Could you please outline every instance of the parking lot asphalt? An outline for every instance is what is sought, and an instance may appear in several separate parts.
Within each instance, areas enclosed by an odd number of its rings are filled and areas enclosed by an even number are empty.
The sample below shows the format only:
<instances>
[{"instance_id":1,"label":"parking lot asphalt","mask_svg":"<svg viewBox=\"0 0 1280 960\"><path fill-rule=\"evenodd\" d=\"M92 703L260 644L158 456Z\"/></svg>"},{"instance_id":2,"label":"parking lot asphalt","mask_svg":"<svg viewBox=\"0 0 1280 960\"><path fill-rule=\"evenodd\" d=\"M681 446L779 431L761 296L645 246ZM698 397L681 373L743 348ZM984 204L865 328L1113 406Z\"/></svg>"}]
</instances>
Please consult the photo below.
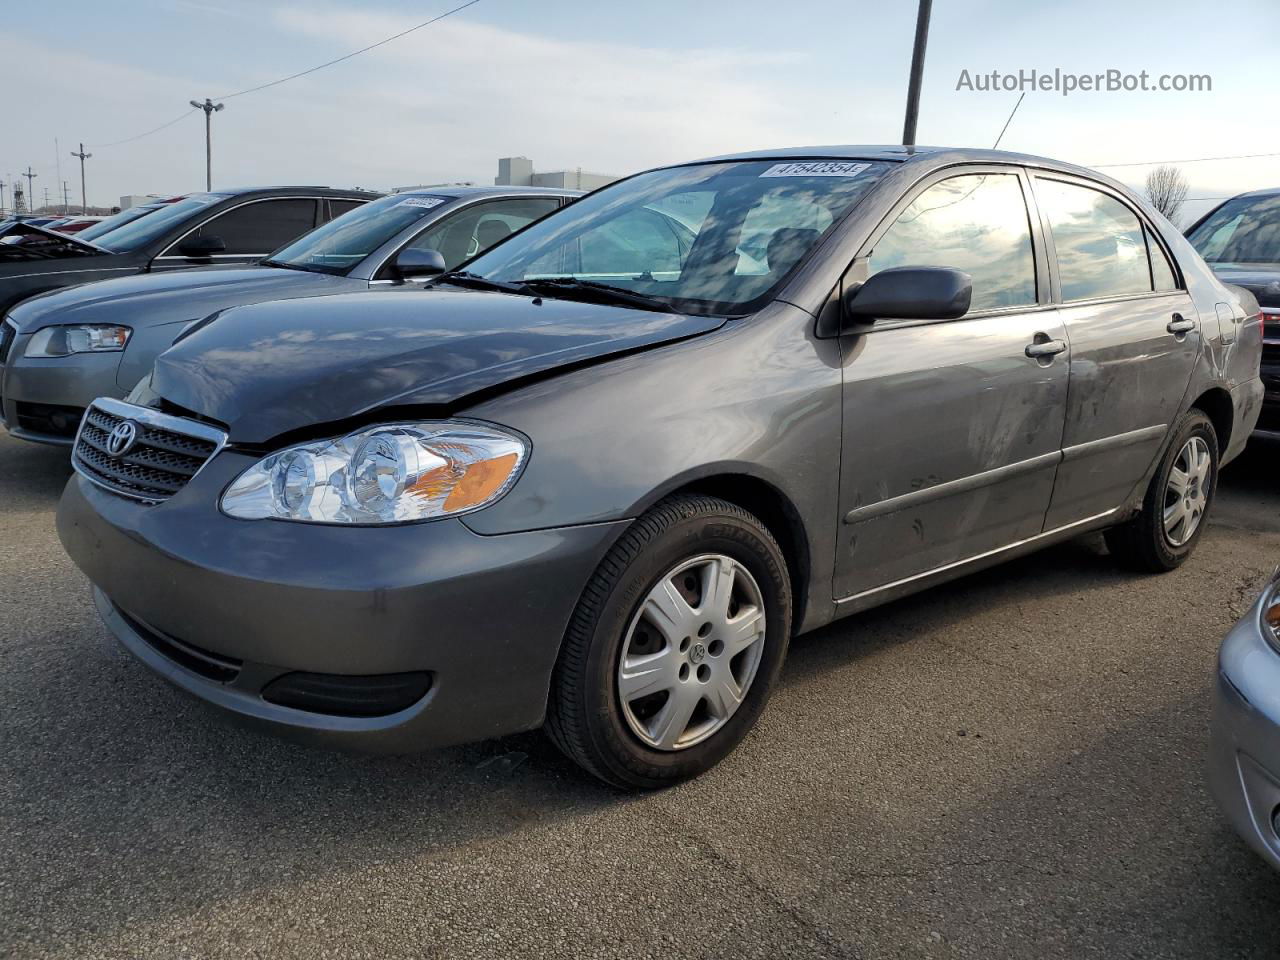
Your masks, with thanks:
<instances>
[{"instance_id":1,"label":"parking lot asphalt","mask_svg":"<svg viewBox=\"0 0 1280 960\"><path fill-rule=\"evenodd\" d=\"M1280 881L1225 827L1202 781L1216 646L1280 556L1280 447L1252 449L1225 472L1212 522L1193 560L1166 577L1137 576L1115 568L1095 536L840 622L795 642L779 688L754 735L727 761L701 780L657 795L625 796L588 780L538 734L406 758L354 757L307 749L233 727L150 674L114 645L95 618L86 583L58 546L51 515L68 472L67 453L0 438L0 957L14 958L399 957L1273 957L1280 953Z\"/></svg>"}]
</instances>

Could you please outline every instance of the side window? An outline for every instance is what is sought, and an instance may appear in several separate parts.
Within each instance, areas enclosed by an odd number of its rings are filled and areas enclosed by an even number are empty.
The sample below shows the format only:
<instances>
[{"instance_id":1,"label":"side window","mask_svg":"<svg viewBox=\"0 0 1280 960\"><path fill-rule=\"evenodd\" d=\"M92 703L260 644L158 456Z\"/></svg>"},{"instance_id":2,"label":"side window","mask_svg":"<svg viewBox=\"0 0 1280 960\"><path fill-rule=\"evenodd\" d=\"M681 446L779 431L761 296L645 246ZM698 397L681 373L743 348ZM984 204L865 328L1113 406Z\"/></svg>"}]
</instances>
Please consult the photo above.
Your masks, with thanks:
<instances>
[{"instance_id":1,"label":"side window","mask_svg":"<svg viewBox=\"0 0 1280 960\"><path fill-rule=\"evenodd\" d=\"M226 243L226 255L267 255L316 227L316 200L301 198L289 198L251 202L220 215L202 226L194 235L210 235L219 237Z\"/></svg>"},{"instance_id":2,"label":"side window","mask_svg":"<svg viewBox=\"0 0 1280 960\"><path fill-rule=\"evenodd\" d=\"M1149 228L1144 226L1148 249L1148 253L1152 267L1152 275L1154 290L1158 292L1172 291L1178 289L1175 275L1171 265L1166 255Z\"/></svg>"},{"instance_id":3,"label":"side window","mask_svg":"<svg viewBox=\"0 0 1280 960\"><path fill-rule=\"evenodd\" d=\"M869 275L899 266L930 266L956 268L970 274L973 280L972 312L1037 304L1037 293L1033 243L1028 213L1019 178L1014 174L969 174L946 179L926 189L901 214L877 242L869 258Z\"/></svg>"},{"instance_id":4,"label":"side window","mask_svg":"<svg viewBox=\"0 0 1280 960\"><path fill-rule=\"evenodd\" d=\"M409 246L416 249L434 249L441 253L449 270L477 255L533 221L539 219L558 208L560 202L554 197L529 197L489 201L464 208L436 223L412 241Z\"/></svg>"},{"instance_id":5,"label":"side window","mask_svg":"<svg viewBox=\"0 0 1280 960\"><path fill-rule=\"evenodd\" d=\"M1060 181L1036 178L1036 196L1051 228L1056 249L1063 301L1071 301L1150 292L1153 286L1143 227L1135 213L1122 203L1101 191Z\"/></svg>"},{"instance_id":6,"label":"side window","mask_svg":"<svg viewBox=\"0 0 1280 960\"><path fill-rule=\"evenodd\" d=\"M363 201L352 200L329 199L330 216L332 220L344 214L364 205Z\"/></svg>"}]
</instances>

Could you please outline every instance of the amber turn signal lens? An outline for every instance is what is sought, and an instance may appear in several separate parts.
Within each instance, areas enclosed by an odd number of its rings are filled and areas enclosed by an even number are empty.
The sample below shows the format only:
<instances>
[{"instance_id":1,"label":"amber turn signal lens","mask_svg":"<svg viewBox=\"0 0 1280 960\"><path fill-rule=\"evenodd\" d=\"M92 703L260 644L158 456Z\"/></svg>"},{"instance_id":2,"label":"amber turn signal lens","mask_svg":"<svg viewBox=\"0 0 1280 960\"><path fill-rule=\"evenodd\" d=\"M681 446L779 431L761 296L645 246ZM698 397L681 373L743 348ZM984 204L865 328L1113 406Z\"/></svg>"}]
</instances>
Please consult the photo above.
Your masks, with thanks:
<instances>
[{"instance_id":1,"label":"amber turn signal lens","mask_svg":"<svg viewBox=\"0 0 1280 960\"><path fill-rule=\"evenodd\" d=\"M510 478L519 461L519 454L511 453L487 460L477 461L469 466L464 475L445 500L444 507L448 512L460 511L485 502L495 495Z\"/></svg>"}]
</instances>

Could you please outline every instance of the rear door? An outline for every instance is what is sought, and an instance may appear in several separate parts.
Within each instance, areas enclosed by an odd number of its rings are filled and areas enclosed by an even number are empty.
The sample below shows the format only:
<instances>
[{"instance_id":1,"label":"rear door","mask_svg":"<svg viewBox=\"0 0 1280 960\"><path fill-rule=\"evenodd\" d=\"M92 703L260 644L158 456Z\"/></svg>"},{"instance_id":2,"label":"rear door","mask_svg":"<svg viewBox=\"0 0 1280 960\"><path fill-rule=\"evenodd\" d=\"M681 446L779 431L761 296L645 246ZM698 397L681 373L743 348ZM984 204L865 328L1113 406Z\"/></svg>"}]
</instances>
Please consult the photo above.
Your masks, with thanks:
<instances>
[{"instance_id":1,"label":"rear door","mask_svg":"<svg viewBox=\"0 0 1280 960\"><path fill-rule=\"evenodd\" d=\"M956 320L881 320L850 329L842 338L844 365L844 414L840 508L835 597L845 603L1040 534L1052 493L1067 406L1066 336L1051 299L1046 256L1025 172L1013 166L957 168L938 173L908 194L862 250L846 276L846 285L897 266L941 266L965 270L973 279L971 312Z\"/></svg>"},{"instance_id":2,"label":"rear door","mask_svg":"<svg viewBox=\"0 0 1280 960\"><path fill-rule=\"evenodd\" d=\"M1054 287L1070 342L1070 387L1063 447L1064 455L1046 524L1051 528L1102 514L1120 506L1148 471L1181 407L1201 345L1200 317L1157 233L1122 195L1092 181L1041 172L1032 181L1044 225Z\"/></svg>"}]
</instances>

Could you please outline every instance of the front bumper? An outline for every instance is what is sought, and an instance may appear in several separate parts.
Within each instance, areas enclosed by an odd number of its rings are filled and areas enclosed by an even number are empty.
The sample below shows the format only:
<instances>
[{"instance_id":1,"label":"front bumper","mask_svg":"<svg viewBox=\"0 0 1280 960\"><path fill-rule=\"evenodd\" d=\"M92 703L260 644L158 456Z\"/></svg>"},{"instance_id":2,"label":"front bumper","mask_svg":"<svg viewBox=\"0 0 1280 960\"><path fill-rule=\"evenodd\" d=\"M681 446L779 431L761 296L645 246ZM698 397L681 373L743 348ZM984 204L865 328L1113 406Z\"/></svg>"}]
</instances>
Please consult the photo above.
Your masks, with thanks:
<instances>
[{"instance_id":1,"label":"front bumper","mask_svg":"<svg viewBox=\"0 0 1280 960\"><path fill-rule=\"evenodd\" d=\"M1264 597L1231 629L1220 650L1212 726L1208 774L1210 790L1219 806L1241 837L1275 868L1280 869L1280 723L1280 654L1265 638L1261 621Z\"/></svg>"},{"instance_id":2,"label":"front bumper","mask_svg":"<svg viewBox=\"0 0 1280 960\"><path fill-rule=\"evenodd\" d=\"M626 522L491 536L476 535L459 519L389 527L348 527L230 519L216 510L217 496L253 459L225 451L170 501L149 507L104 491L78 475L70 480L58 508L57 527L66 550L95 586L96 601L108 627L137 658L183 689L246 720L310 742L377 752L403 752L499 736L537 727L543 722L551 675L563 635L586 581ZM390 715L371 717L336 716L267 703L261 693L272 681L295 671L349 678L414 672L431 674L430 689L423 699ZM238 664L234 678L218 680L166 653L154 634L177 641L179 649Z\"/></svg>"},{"instance_id":3,"label":"front bumper","mask_svg":"<svg viewBox=\"0 0 1280 960\"><path fill-rule=\"evenodd\" d=\"M13 436L36 442L70 446L83 413L93 400L103 396L123 397L127 391L122 390L116 379L124 351L92 354L77 354L66 357L29 359L23 356L30 335L18 334L10 349L0 388L0 418Z\"/></svg>"}]
</instances>

